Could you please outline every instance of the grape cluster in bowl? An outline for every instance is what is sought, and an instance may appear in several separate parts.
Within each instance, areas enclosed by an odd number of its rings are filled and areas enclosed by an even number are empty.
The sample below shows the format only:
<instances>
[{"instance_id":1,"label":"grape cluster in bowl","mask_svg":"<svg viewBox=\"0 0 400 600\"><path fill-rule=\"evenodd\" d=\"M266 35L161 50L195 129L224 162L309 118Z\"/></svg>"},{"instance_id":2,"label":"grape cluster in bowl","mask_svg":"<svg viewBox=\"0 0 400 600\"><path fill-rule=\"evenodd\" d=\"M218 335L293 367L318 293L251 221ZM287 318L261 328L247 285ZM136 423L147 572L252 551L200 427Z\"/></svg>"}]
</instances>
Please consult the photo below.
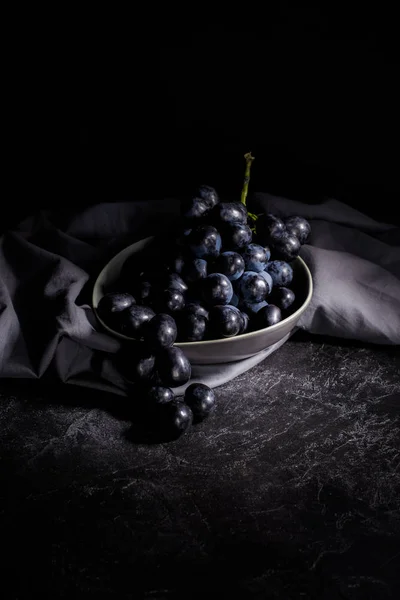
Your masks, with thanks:
<instances>
[{"instance_id":1,"label":"grape cluster in bowl","mask_svg":"<svg viewBox=\"0 0 400 600\"><path fill-rule=\"evenodd\" d=\"M215 190L208 186L200 186L193 197L182 205L181 217L166 235L155 238L154 242L139 253L132 254L123 265L117 285L102 297L95 308L101 321L115 333L140 342L138 350L123 353L117 365L126 379L146 383L148 397L153 406L163 407L176 421L178 431L184 430L194 417L199 421L211 412L216 401L212 390L198 384L190 385L185 407L174 399L172 389L187 383L191 376L191 366L184 353L175 343L199 342L232 338L247 333L274 326L291 314L296 305L294 271L291 263L297 258L301 245L306 242L310 233L309 223L301 217L291 217L284 221L273 215L252 216L242 202L221 202Z\"/></svg>"}]
</instances>

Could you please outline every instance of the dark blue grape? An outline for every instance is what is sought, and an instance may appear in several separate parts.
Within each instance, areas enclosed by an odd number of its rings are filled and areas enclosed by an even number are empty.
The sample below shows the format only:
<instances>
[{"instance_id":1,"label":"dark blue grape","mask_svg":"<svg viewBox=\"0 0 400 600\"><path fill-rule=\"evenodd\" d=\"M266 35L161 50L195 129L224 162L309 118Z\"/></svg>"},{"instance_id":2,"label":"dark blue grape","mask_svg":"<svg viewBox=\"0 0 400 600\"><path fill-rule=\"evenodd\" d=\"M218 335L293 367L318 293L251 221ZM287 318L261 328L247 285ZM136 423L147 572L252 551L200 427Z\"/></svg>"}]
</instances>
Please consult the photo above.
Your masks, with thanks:
<instances>
[{"instance_id":1,"label":"dark blue grape","mask_svg":"<svg viewBox=\"0 0 400 600\"><path fill-rule=\"evenodd\" d=\"M285 287L276 287L272 292L269 298L270 302L278 307L282 310L287 310L292 305L295 300L295 296L294 292L290 289Z\"/></svg>"},{"instance_id":2,"label":"dark blue grape","mask_svg":"<svg viewBox=\"0 0 400 600\"><path fill-rule=\"evenodd\" d=\"M183 275L185 279L188 283L194 283L200 280L200 279L204 279L207 275L207 263L205 259L196 258L186 263Z\"/></svg>"},{"instance_id":3,"label":"dark blue grape","mask_svg":"<svg viewBox=\"0 0 400 600\"><path fill-rule=\"evenodd\" d=\"M188 221L195 221L201 219L206 216L210 209L207 203L202 198L195 197L186 202L182 203L181 212L182 216Z\"/></svg>"},{"instance_id":4,"label":"dark blue grape","mask_svg":"<svg viewBox=\"0 0 400 600\"><path fill-rule=\"evenodd\" d=\"M206 310L200 303L194 302L192 302L187 304L186 305L183 310L184 315L185 314L192 314L203 317L208 320L209 314L208 310Z\"/></svg>"},{"instance_id":5,"label":"dark blue grape","mask_svg":"<svg viewBox=\"0 0 400 600\"><path fill-rule=\"evenodd\" d=\"M262 246L258 244L251 243L242 250L241 253L245 263L245 270L259 272L264 270L268 261L270 257L270 253L269 248Z\"/></svg>"},{"instance_id":6,"label":"dark blue grape","mask_svg":"<svg viewBox=\"0 0 400 600\"><path fill-rule=\"evenodd\" d=\"M215 206L210 216L217 225L222 225L236 223L240 223L247 224L247 210L243 203L235 202L231 203L220 203Z\"/></svg>"},{"instance_id":7,"label":"dark blue grape","mask_svg":"<svg viewBox=\"0 0 400 600\"><path fill-rule=\"evenodd\" d=\"M302 217L297 216L293 216L288 218L285 222L287 232L291 235L295 235L299 240L301 244L305 244L309 236L311 231L311 227L308 221Z\"/></svg>"},{"instance_id":8,"label":"dark blue grape","mask_svg":"<svg viewBox=\"0 0 400 600\"><path fill-rule=\"evenodd\" d=\"M229 304L235 307L238 307L240 300L237 294L234 292L232 296L232 298Z\"/></svg>"},{"instance_id":9,"label":"dark blue grape","mask_svg":"<svg viewBox=\"0 0 400 600\"><path fill-rule=\"evenodd\" d=\"M179 254L174 257L168 262L168 266L170 271L179 274L177 275L182 275L185 265L185 259L183 255L184 254Z\"/></svg>"},{"instance_id":10,"label":"dark blue grape","mask_svg":"<svg viewBox=\"0 0 400 600\"><path fill-rule=\"evenodd\" d=\"M278 260L274 260L267 264L266 272L269 273L273 281L274 286L288 286L292 282L293 276L293 270L290 264L284 261Z\"/></svg>"},{"instance_id":11,"label":"dark blue grape","mask_svg":"<svg viewBox=\"0 0 400 600\"><path fill-rule=\"evenodd\" d=\"M251 303L256 303L264 300L269 292L268 284L264 277L258 273L250 271L246 271L238 282L238 289L240 297L245 301Z\"/></svg>"},{"instance_id":12,"label":"dark blue grape","mask_svg":"<svg viewBox=\"0 0 400 600\"><path fill-rule=\"evenodd\" d=\"M184 342L194 342L203 340L205 336L207 328L207 320L205 317L198 314L188 313L184 313L179 316L178 325L179 341Z\"/></svg>"},{"instance_id":13,"label":"dark blue grape","mask_svg":"<svg viewBox=\"0 0 400 600\"><path fill-rule=\"evenodd\" d=\"M224 228L223 233L223 237L224 247L233 249L238 250L242 249L250 243L252 239L252 232L249 226L244 223L240 223L236 222L228 225Z\"/></svg>"},{"instance_id":14,"label":"dark blue grape","mask_svg":"<svg viewBox=\"0 0 400 600\"><path fill-rule=\"evenodd\" d=\"M150 402L154 406L162 406L173 401L175 397L173 392L170 387L158 386L154 386L149 389L148 394L148 398Z\"/></svg>"},{"instance_id":15,"label":"dark blue grape","mask_svg":"<svg viewBox=\"0 0 400 600\"><path fill-rule=\"evenodd\" d=\"M200 383L193 383L185 390L184 401L191 408L195 422L200 422L210 415L216 409L216 400L214 391L207 385Z\"/></svg>"},{"instance_id":16,"label":"dark blue grape","mask_svg":"<svg viewBox=\"0 0 400 600\"><path fill-rule=\"evenodd\" d=\"M197 190L195 195L203 200L206 204L209 209L211 209L219 203L219 197L216 191L213 187L205 185L201 185Z\"/></svg>"},{"instance_id":17,"label":"dark blue grape","mask_svg":"<svg viewBox=\"0 0 400 600\"><path fill-rule=\"evenodd\" d=\"M275 258L289 262L293 260L298 256L301 246L300 242L296 236L285 233L281 238L275 241L271 245L272 253Z\"/></svg>"},{"instance_id":18,"label":"dark blue grape","mask_svg":"<svg viewBox=\"0 0 400 600\"><path fill-rule=\"evenodd\" d=\"M259 272L259 275L264 278L267 284L268 288L268 290L267 294L268 296L271 292L273 288L273 280L270 274L266 271L263 271Z\"/></svg>"},{"instance_id":19,"label":"dark blue grape","mask_svg":"<svg viewBox=\"0 0 400 600\"><path fill-rule=\"evenodd\" d=\"M162 414L163 428L167 432L172 436L176 438L188 431L192 425L193 419L193 413L189 406L185 402L175 400L173 402L166 404Z\"/></svg>"},{"instance_id":20,"label":"dark blue grape","mask_svg":"<svg viewBox=\"0 0 400 600\"><path fill-rule=\"evenodd\" d=\"M165 289L174 290L176 290L183 294L184 294L188 291L188 286L182 278L181 276L176 273L170 273L167 278L165 286L164 285Z\"/></svg>"},{"instance_id":21,"label":"dark blue grape","mask_svg":"<svg viewBox=\"0 0 400 600\"><path fill-rule=\"evenodd\" d=\"M252 316L256 314L263 308L267 306L268 306L268 302L266 300L256 303L252 303L244 301L240 303L240 309L243 310Z\"/></svg>"},{"instance_id":22,"label":"dark blue grape","mask_svg":"<svg viewBox=\"0 0 400 600\"><path fill-rule=\"evenodd\" d=\"M232 285L228 278L224 275L219 273L214 273L207 276L202 283L202 292L203 298L207 306L213 306L219 304L229 304L233 295L233 290Z\"/></svg>"},{"instance_id":23,"label":"dark blue grape","mask_svg":"<svg viewBox=\"0 0 400 600\"><path fill-rule=\"evenodd\" d=\"M213 335L218 338L225 338L237 335L241 329L242 323L242 319L241 312L236 308L230 305L216 305L210 311L210 330Z\"/></svg>"},{"instance_id":24,"label":"dark blue grape","mask_svg":"<svg viewBox=\"0 0 400 600\"><path fill-rule=\"evenodd\" d=\"M185 299L182 293L177 290L173 289L167 289L162 292L157 302L157 306L160 311L174 314L178 311L180 311L184 308L185 304Z\"/></svg>"},{"instance_id":25,"label":"dark blue grape","mask_svg":"<svg viewBox=\"0 0 400 600\"><path fill-rule=\"evenodd\" d=\"M161 313L153 317L143 329L144 341L149 348L156 351L170 347L174 344L177 337L177 328L175 320L170 315Z\"/></svg>"},{"instance_id":26,"label":"dark blue grape","mask_svg":"<svg viewBox=\"0 0 400 600\"><path fill-rule=\"evenodd\" d=\"M155 315L155 313L150 307L144 306L133 305L121 314L121 319L120 332L129 337L139 339L142 337L145 324L149 322Z\"/></svg>"},{"instance_id":27,"label":"dark blue grape","mask_svg":"<svg viewBox=\"0 0 400 600\"><path fill-rule=\"evenodd\" d=\"M215 258L219 255L222 243L221 237L218 231L215 227L207 225L202 225L193 230L192 231L189 236L189 245L191 250L196 257L206 259Z\"/></svg>"},{"instance_id":28,"label":"dark blue grape","mask_svg":"<svg viewBox=\"0 0 400 600\"><path fill-rule=\"evenodd\" d=\"M246 333L249 328L250 320L249 315L245 312L241 311L242 320L242 324L241 328L239 332L239 335Z\"/></svg>"},{"instance_id":29,"label":"dark blue grape","mask_svg":"<svg viewBox=\"0 0 400 600\"><path fill-rule=\"evenodd\" d=\"M243 273L245 269L245 263L243 257L239 253L232 251L225 251L218 257L213 265L213 271L219 273L226 275L230 281L234 281L240 278Z\"/></svg>"},{"instance_id":30,"label":"dark blue grape","mask_svg":"<svg viewBox=\"0 0 400 600\"><path fill-rule=\"evenodd\" d=\"M107 294L101 298L97 307L97 310L100 316L108 317L111 314L123 311L131 306L136 303L135 299L132 295L127 293L116 292Z\"/></svg>"},{"instance_id":31,"label":"dark blue grape","mask_svg":"<svg viewBox=\"0 0 400 600\"><path fill-rule=\"evenodd\" d=\"M257 314L257 318L258 326L261 328L269 327L278 323L282 320L281 310L275 305L270 304L260 310Z\"/></svg>"},{"instance_id":32,"label":"dark blue grape","mask_svg":"<svg viewBox=\"0 0 400 600\"><path fill-rule=\"evenodd\" d=\"M126 351L121 351L116 357L116 366L121 375L129 382L144 383L148 383L155 379L156 372L155 367L156 360L154 354L147 352L144 348L130 350Z\"/></svg>"},{"instance_id":33,"label":"dark blue grape","mask_svg":"<svg viewBox=\"0 0 400 600\"><path fill-rule=\"evenodd\" d=\"M268 242L276 241L282 237L286 232L286 227L283 221L278 217L272 214L268 213L264 219L264 226L265 230L264 232Z\"/></svg>"},{"instance_id":34,"label":"dark blue grape","mask_svg":"<svg viewBox=\"0 0 400 600\"><path fill-rule=\"evenodd\" d=\"M168 387L178 387L188 382L191 375L191 366L189 361L181 349L177 347L172 347L158 353L156 359L156 368L162 384Z\"/></svg>"}]
</instances>

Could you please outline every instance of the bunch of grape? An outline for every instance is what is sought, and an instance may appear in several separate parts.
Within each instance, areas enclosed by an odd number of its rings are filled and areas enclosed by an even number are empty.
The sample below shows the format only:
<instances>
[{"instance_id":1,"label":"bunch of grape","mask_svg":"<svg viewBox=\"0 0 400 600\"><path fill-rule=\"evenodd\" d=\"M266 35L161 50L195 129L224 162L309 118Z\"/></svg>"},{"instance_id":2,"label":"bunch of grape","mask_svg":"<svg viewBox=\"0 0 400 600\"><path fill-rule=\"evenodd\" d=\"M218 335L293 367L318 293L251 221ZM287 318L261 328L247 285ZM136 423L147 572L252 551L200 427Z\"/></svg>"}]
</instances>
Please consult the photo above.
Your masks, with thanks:
<instances>
[{"instance_id":1,"label":"bunch of grape","mask_svg":"<svg viewBox=\"0 0 400 600\"><path fill-rule=\"evenodd\" d=\"M290 217L285 222L273 215L266 215L256 221L257 233L253 236L254 215L249 215L243 202L221 202L214 188L203 185L198 188L193 198L183 204L181 217L174 228L142 253L133 255L123 266L118 291L110 292L102 298L97 308L100 318L113 330L141 342L139 354L124 353L117 366L127 379L146 383L149 402L161 409L177 432L181 433L189 427L193 419L201 420L211 413L215 405L215 396L211 389L201 384L193 384L188 388L183 401L176 401L172 389L188 382L191 375L191 366L183 351L174 345L175 341L192 342L231 337L274 325L288 314L295 301L295 293L290 287L293 277L293 269L290 263L298 256L301 245L305 243L310 233L310 224L302 217Z\"/></svg>"}]
</instances>

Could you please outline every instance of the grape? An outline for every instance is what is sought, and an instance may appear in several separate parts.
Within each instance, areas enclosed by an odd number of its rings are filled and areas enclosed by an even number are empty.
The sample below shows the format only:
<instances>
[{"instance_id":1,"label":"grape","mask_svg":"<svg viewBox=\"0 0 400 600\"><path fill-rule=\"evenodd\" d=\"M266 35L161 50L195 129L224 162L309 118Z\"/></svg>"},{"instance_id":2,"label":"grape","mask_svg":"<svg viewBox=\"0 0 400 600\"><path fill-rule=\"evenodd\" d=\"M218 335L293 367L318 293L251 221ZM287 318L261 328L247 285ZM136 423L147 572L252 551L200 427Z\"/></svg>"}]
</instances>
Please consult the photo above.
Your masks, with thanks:
<instances>
[{"instance_id":1,"label":"grape","mask_svg":"<svg viewBox=\"0 0 400 600\"><path fill-rule=\"evenodd\" d=\"M176 273L181 276L185 266L185 259L183 255L182 254L178 254L173 258L169 261L168 266L172 272Z\"/></svg>"},{"instance_id":2,"label":"grape","mask_svg":"<svg viewBox=\"0 0 400 600\"><path fill-rule=\"evenodd\" d=\"M198 258L208 259L217 257L219 255L222 243L220 234L215 227L207 225L202 225L193 230L192 231L189 236L189 245L194 255Z\"/></svg>"},{"instance_id":3,"label":"grape","mask_svg":"<svg viewBox=\"0 0 400 600\"><path fill-rule=\"evenodd\" d=\"M162 292L160 298L158 302L158 307L160 311L164 311L175 314L174 313L183 309L185 305L185 299L183 295L180 291L173 289L167 289Z\"/></svg>"},{"instance_id":4,"label":"grape","mask_svg":"<svg viewBox=\"0 0 400 600\"><path fill-rule=\"evenodd\" d=\"M232 296L232 298L229 304L235 307L238 307L240 302L240 300L237 294L234 292Z\"/></svg>"},{"instance_id":5,"label":"grape","mask_svg":"<svg viewBox=\"0 0 400 600\"><path fill-rule=\"evenodd\" d=\"M268 287L268 291L267 294L270 294L273 288L273 280L270 274L266 271L262 271L258 273L260 274L259 275L264 278L266 282Z\"/></svg>"},{"instance_id":6,"label":"grape","mask_svg":"<svg viewBox=\"0 0 400 600\"><path fill-rule=\"evenodd\" d=\"M258 313L261 309L267 306L268 306L268 302L264 300L265 301L257 302L259 303L242 302L240 305L240 309L242 309L248 313L252 315L254 315Z\"/></svg>"},{"instance_id":7,"label":"grape","mask_svg":"<svg viewBox=\"0 0 400 600\"><path fill-rule=\"evenodd\" d=\"M211 209L219 203L219 197L215 189L210 186L206 185L202 185L197 189L196 196L202 199L209 209Z\"/></svg>"},{"instance_id":8,"label":"grape","mask_svg":"<svg viewBox=\"0 0 400 600\"><path fill-rule=\"evenodd\" d=\"M183 294L187 293L188 287L188 286L182 278L181 276L176 273L170 273L167 278L165 289L174 290L176 290Z\"/></svg>"},{"instance_id":9,"label":"grape","mask_svg":"<svg viewBox=\"0 0 400 600\"><path fill-rule=\"evenodd\" d=\"M184 401L191 409L196 422L200 422L210 415L215 409L216 405L215 392L208 386L201 383L193 383L185 390Z\"/></svg>"},{"instance_id":10,"label":"grape","mask_svg":"<svg viewBox=\"0 0 400 600\"><path fill-rule=\"evenodd\" d=\"M219 225L239 223L247 224L247 210L243 203L237 202L232 203L220 203L215 206L211 214L211 217L216 224Z\"/></svg>"},{"instance_id":11,"label":"grape","mask_svg":"<svg viewBox=\"0 0 400 600\"><path fill-rule=\"evenodd\" d=\"M223 232L223 236L224 246L231 248L236 250L241 249L248 245L252 239L252 232L250 228L247 224L235 222L225 227Z\"/></svg>"},{"instance_id":12,"label":"grape","mask_svg":"<svg viewBox=\"0 0 400 600\"><path fill-rule=\"evenodd\" d=\"M269 292L268 282L258 273L250 271L246 271L238 282L238 288L239 294L244 301L251 303L255 303L263 301Z\"/></svg>"},{"instance_id":13,"label":"grape","mask_svg":"<svg viewBox=\"0 0 400 600\"><path fill-rule=\"evenodd\" d=\"M257 244L251 243L242 250L242 256L244 260L245 264L245 271L251 271L260 272L264 270L268 261L270 258L270 253L269 248L261 246Z\"/></svg>"},{"instance_id":14,"label":"grape","mask_svg":"<svg viewBox=\"0 0 400 600\"><path fill-rule=\"evenodd\" d=\"M177 328L175 320L170 315L161 313L155 316L147 323L143 329L143 333L146 345L151 349L156 351L170 347L173 345L177 337Z\"/></svg>"},{"instance_id":15,"label":"grape","mask_svg":"<svg viewBox=\"0 0 400 600\"><path fill-rule=\"evenodd\" d=\"M193 415L192 411L188 405L181 401L173 401L165 405L165 409L163 416L165 419L165 425L167 430L169 429L170 432L175 438L183 434L191 427L193 420Z\"/></svg>"},{"instance_id":16,"label":"grape","mask_svg":"<svg viewBox=\"0 0 400 600\"><path fill-rule=\"evenodd\" d=\"M273 242L271 246L274 256L279 259L289 262L293 260L298 256L301 246L300 242L296 236L285 233L281 238Z\"/></svg>"},{"instance_id":17,"label":"grape","mask_svg":"<svg viewBox=\"0 0 400 600\"><path fill-rule=\"evenodd\" d=\"M207 275L207 263L205 259L196 258L187 263L184 270L184 274L185 280L189 283L193 283L205 278Z\"/></svg>"},{"instance_id":18,"label":"grape","mask_svg":"<svg viewBox=\"0 0 400 600\"><path fill-rule=\"evenodd\" d=\"M293 216L288 218L285 222L287 232L291 235L295 235L299 240L301 244L305 244L311 232L311 228L309 222L305 219L301 217L297 216Z\"/></svg>"},{"instance_id":19,"label":"grape","mask_svg":"<svg viewBox=\"0 0 400 600\"><path fill-rule=\"evenodd\" d=\"M207 319L199 314L187 313L179 316L178 326L179 336L179 340L185 342L189 342L200 341L204 339L206 333L207 325Z\"/></svg>"},{"instance_id":20,"label":"grape","mask_svg":"<svg viewBox=\"0 0 400 600\"><path fill-rule=\"evenodd\" d=\"M250 320L249 315L245 312L241 311L242 320L242 324L241 328L239 332L239 335L244 333L248 330L250 322Z\"/></svg>"},{"instance_id":21,"label":"grape","mask_svg":"<svg viewBox=\"0 0 400 600\"><path fill-rule=\"evenodd\" d=\"M175 397L173 391L169 387L159 386L154 386L149 389L148 394L148 398L151 403L156 406L164 405L168 403L173 401Z\"/></svg>"},{"instance_id":22,"label":"grape","mask_svg":"<svg viewBox=\"0 0 400 600\"><path fill-rule=\"evenodd\" d=\"M287 262L279 260L275 260L268 263L266 270L271 277L274 285L277 286L288 286L292 282L293 276L293 270L291 266Z\"/></svg>"},{"instance_id":23,"label":"grape","mask_svg":"<svg viewBox=\"0 0 400 600\"><path fill-rule=\"evenodd\" d=\"M261 328L268 327L276 324L281 321L282 317L281 314L281 310L275 305L270 304L262 309L257 313L257 319L258 323Z\"/></svg>"},{"instance_id":24,"label":"grape","mask_svg":"<svg viewBox=\"0 0 400 600\"><path fill-rule=\"evenodd\" d=\"M271 242L276 241L282 237L286 232L286 227L283 221L279 218L269 213L265 216L264 221L265 234L268 241Z\"/></svg>"},{"instance_id":25,"label":"grape","mask_svg":"<svg viewBox=\"0 0 400 600\"><path fill-rule=\"evenodd\" d=\"M194 303L189 303L184 307L183 312L186 314L194 314L198 316L203 316L207 321L209 317L209 314L207 310L199 303L193 302Z\"/></svg>"},{"instance_id":26,"label":"grape","mask_svg":"<svg viewBox=\"0 0 400 600\"><path fill-rule=\"evenodd\" d=\"M291 289L284 287L276 287L272 292L269 298L270 302L278 307L282 310L287 310L293 303L295 299L295 294Z\"/></svg>"},{"instance_id":27,"label":"grape","mask_svg":"<svg viewBox=\"0 0 400 600\"><path fill-rule=\"evenodd\" d=\"M200 198L196 197L186 202L183 203L181 209L182 216L189 221L194 221L201 218L206 216L210 208L206 201Z\"/></svg>"},{"instance_id":28,"label":"grape","mask_svg":"<svg viewBox=\"0 0 400 600\"><path fill-rule=\"evenodd\" d=\"M216 336L225 338L234 336L238 334L243 324L241 313L238 308L228 305L216 305L210 311L210 329Z\"/></svg>"},{"instance_id":29,"label":"grape","mask_svg":"<svg viewBox=\"0 0 400 600\"><path fill-rule=\"evenodd\" d=\"M202 294L206 305L211 306L219 304L229 304L232 298L233 292L232 284L225 275L218 273L214 273L207 276L202 283Z\"/></svg>"},{"instance_id":30,"label":"grape","mask_svg":"<svg viewBox=\"0 0 400 600\"><path fill-rule=\"evenodd\" d=\"M215 262L213 266L213 272L224 274L230 281L234 281L241 277L245 269L245 262L243 258L239 253L231 251L225 251L219 255Z\"/></svg>"},{"instance_id":31,"label":"grape","mask_svg":"<svg viewBox=\"0 0 400 600\"><path fill-rule=\"evenodd\" d=\"M156 360L153 354L144 350L142 347L139 352L138 348L127 352L122 351L116 355L116 365L118 370L127 381L139 383L147 383L153 380L156 374L155 367Z\"/></svg>"},{"instance_id":32,"label":"grape","mask_svg":"<svg viewBox=\"0 0 400 600\"><path fill-rule=\"evenodd\" d=\"M121 319L120 332L127 336L139 339L142 335L145 324L155 316L155 312L150 307L144 306L133 305L121 313Z\"/></svg>"},{"instance_id":33,"label":"grape","mask_svg":"<svg viewBox=\"0 0 400 600\"><path fill-rule=\"evenodd\" d=\"M134 290L137 300L139 304L151 304L152 300L152 296L154 295L154 285L148 281L139 281L135 286Z\"/></svg>"},{"instance_id":34,"label":"grape","mask_svg":"<svg viewBox=\"0 0 400 600\"><path fill-rule=\"evenodd\" d=\"M170 387L177 387L186 383L190 379L191 373L191 366L189 361L186 357L181 349L176 347L172 347L158 353L156 359L156 365L157 371L163 385Z\"/></svg>"},{"instance_id":35,"label":"grape","mask_svg":"<svg viewBox=\"0 0 400 600\"><path fill-rule=\"evenodd\" d=\"M97 310L100 317L105 322L111 327L118 330L120 326L121 313L136 303L136 302L133 296L127 293L109 293L102 297L98 304Z\"/></svg>"}]
</instances>

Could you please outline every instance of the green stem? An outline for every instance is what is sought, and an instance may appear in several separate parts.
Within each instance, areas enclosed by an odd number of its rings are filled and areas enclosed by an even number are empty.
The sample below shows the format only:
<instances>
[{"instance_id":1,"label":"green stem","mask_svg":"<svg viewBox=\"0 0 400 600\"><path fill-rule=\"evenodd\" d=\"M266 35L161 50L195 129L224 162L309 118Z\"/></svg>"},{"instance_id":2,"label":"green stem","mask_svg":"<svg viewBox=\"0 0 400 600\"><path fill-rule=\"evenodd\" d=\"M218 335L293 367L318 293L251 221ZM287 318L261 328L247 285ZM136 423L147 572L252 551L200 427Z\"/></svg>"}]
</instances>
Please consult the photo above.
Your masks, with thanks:
<instances>
[{"instance_id":1,"label":"green stem","mask_svg":"<svg viewBox=\"0 0 400 600\"><path fill-rule=\"evenodd\" d=\"M241 201L246 207L246 203L248 192L248 187L250 179L250 172L252 163L254 159L250 152L244 155L245 161L246 161L246 165L244 181L241 196ZM252 228L251 227L252 231L256 231L255 222L258 218L258 216L252 213L248 212L248 217L254 222L254 226Z\"/></svg>"}]
</instances>

